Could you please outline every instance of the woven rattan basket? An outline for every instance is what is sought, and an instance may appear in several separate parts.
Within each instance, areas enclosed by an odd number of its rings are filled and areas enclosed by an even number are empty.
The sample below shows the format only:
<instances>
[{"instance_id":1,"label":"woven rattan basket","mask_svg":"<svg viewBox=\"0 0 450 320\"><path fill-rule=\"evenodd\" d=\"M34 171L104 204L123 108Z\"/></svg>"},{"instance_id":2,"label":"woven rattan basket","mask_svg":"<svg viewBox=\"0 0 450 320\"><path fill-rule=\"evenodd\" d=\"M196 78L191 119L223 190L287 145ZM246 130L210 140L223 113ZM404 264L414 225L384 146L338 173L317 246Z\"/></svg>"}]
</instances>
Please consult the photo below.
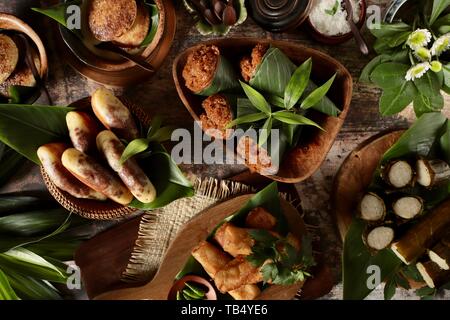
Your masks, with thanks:
<instances>
[{"instance_id":1,"label":"woven rattan basket","mask_svg":"<svg viewBox=\"0 0 450 320\"><path fill-rule=\"evenodd\" d=\"M104 201L100 201L85 199L79 199L72 196L66 192L60 189L52 182L42 166L41 167L41 173L46 186L51 195L66 209L73 213L89 219L106 220L116 219L130 214L138 210L136 209L123 206L110 200ZM141 126L147 127L150 122L150 118L143 109L133 104L124 98L119 98L129 109ZM90 98L84 98L70 105L72 107L87 112L91 109Z\"/></svg>"}]
</instances>

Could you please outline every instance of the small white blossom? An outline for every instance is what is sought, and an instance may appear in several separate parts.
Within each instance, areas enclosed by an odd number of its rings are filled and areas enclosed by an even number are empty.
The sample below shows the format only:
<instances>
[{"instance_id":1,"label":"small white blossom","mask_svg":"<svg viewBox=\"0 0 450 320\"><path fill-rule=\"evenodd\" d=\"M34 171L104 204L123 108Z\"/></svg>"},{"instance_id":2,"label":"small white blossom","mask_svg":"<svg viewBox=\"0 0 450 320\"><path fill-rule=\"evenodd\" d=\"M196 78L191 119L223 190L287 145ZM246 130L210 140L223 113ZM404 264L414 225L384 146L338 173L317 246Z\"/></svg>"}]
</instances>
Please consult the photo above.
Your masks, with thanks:
<instances>
[{"instance_id":1,"label":"small white blossom","mask_svg":"<svg viewBox=\"0 0 450 320\"><path fill-rule=\"evenodd\" d=\"M417 29L410 34L407 40L407 44L409 45L411 49L415 50L419 48L427 46L430 41L432 37L432 36L429 30L425 29Z\"/></svg>"},{"instance_id":2,"label":"small white blossom","mask_svg":"<svg viewBox=\"0 0 450 320\"><path fill-rule=\"evenodd\" d=\"M414 55L421 61L430 61L431 59L431 55L430 50L429 50L426 48L420 47L422 48L419 48L414 51Z\"/></svg>"},{"instance_id":3,"label":"small white blossom","mask_svg":"<svg viewBox=\"0 0 450 320\"><path fill-rule=\"evenodd\" d=\"M424 63L420 63L413 66L408 70L405 76L405 78L408 82L409 81L420 78L429 70L431 66L429 62L422 62Z\"/></svg>"},{"instance_id":4,"label":"small white blossom","mask_svg":"<svg viewBox=\"0 0 450 320\"><path fill-rule=\"evenodd\" d=\"M450 48L450 33L448 33L438 38L433 44L431 48L431 54L434 56L438 56Z\"/></svg>"}]
</instances>

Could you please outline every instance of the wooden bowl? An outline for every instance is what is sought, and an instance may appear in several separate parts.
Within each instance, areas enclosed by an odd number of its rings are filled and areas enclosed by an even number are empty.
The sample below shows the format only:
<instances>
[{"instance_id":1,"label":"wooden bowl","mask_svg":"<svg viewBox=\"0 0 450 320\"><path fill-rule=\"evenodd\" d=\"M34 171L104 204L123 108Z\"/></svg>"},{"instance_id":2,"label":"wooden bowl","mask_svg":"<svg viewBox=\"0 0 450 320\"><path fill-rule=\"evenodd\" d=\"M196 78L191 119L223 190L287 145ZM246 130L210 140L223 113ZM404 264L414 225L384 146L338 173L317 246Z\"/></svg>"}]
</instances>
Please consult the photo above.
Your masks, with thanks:
<instances>
[{"instance_id":1,"label":"wooden bowl","mask_svg":"<svg viewBox=\"0 0 450 320\"><path fill-rule=\"evenodd\" d=\"M16 31L22 33L31 39L38 51L41 66L40 67L39 73L42 79L46 78L48 70L48 60L45 48L42 41L35 31L27 24L21 20L14 16L9 14L4 13L0 13L0 29L11 30Z\"/></svg>"},{"instance_id":2,"label":"wooden bowl","mask_svg":"<svg viewBox=\"0 0 450 320\"><path fill-rule=\"evenodd\" d=\"M322 33L317 30L313 25L308 17L306 20L306 27L310 35L317 41L326 44L331 45L335 45L343 43L353 38L352 32L336 36L329 36ZM361 9L358 23L355 23L359 30L362 28L366 20L366 13L367 5L365 0L361 0L361 4L360 5Z\"/></svg>"},{"instance_id":3,"label":"wooden bowl","mask_svg":"<svg viewBox=\"0 0 450 320\"><path fill-rule=\"evenodd\" d=\"M137 209L121 205L111 200L103 201L84 199L79 199L72 196L66 192L60 189L52 182L42 166L41 167L41 173L46 186L51 195L65 208L69 211L89 219L106 220L116 219L130 214L137 211ZM145 126L149 125L150 119L143 109L131 103L125 99L121 98L120 99L140 123ZM70 107L92 113L93 117L94 117L91 107L91 98L84 98L70 105Z\"/></svg>"},{"instance_id":4,"label":"wooden bowl","mask_svg":"<svg viewBox=\"0 0 450 320\"><path fill-rule=\"evenodd\" d=\"M198 245L200 241L207 239L209 234L214 230L219 223L232 214L238 211L254 195L250 194L236 197L204 211L186 224L173 241L169 248L161 265L153 280L144 286L110 291L97 296L96 299L107 300L136 300L140 299L167 300L171 289L174 283L176 275L180 272L191 255L192 250ZM301 288L304 283L300 283L288 286L273 285L262 292L258 299L261 300L288 300L294 298L296 294ZM288 202L280 197L281 207L290 227L292 233L297 236L301 236L306 230L304 223L298 211Z\"/></svg>"},{"instance_id":5,"label":"wooden bowl","mask_svg":"<svg viewBox=\"0 0 450 320\"><path fill-rule=\"evenodd\" d=\"M60 46L69 63L73 68L84 76L98 83L118 87L125 87L139 83L146 80L153 75L153 73L143 69L132 62L119 57L113 60L98 56L85 47L83 43L72 33L64 27L59 26L60 41ZM176 18L174 6L172 0L155 0L160 12L160 22L155 36L153 40L146 48L141 55L146 61L152 65L155 70L159 68L163 62L169 51L174 38L176 27Z\"/></svg>"},{"instance_id":6,"label":"wooden bowl","mask_svg":"<svg viewBox=\"0 0 450 320\"><path fill-rule=\"evenodd\" d=\"M353 151L350 154L342 164L335 178L333 191L332 204L332 211L335 215L338 228L342 240L343 240L357 211L357 207L361 198L372 181L374 173L385 152L400 138L404 131L401 130L388 133L381 133L371 138L364 142Z\"/></svg>"},{"instance_id":7,"label":"wooden bowl","mask_svg":"<svg viewBox=\"0 0 450 320\"><path fill-rule=\"evenodd\" d=\"M324 83L336 72L337 76L329 92L328 96L342 112L338 117L331 117L315 112L311 112L311 118L324 128L325 132L311 127L305 127L300 143L294 148L285 154L278 173L267 178L286 183L298 183L310 177L320 166L324 160L344 122L348 112L352 96L352 77L345 67L336 60L322 52L292 42L250 38L232 38L211 40L190 48L181 53L175 60L173 66L173 76L179 96L195 121L200 121L200 115L202 111L201 103L205 97L194 95L185 85L182 76L182 71L189 54L203 44L213 44L219 47L222 53L237 65L243 56L249 54L254 46L258 43L270 44L282 50L294 63L299 64L312 57L313 63L312 79L317 83Z\"/></svg>"}]
</instances>

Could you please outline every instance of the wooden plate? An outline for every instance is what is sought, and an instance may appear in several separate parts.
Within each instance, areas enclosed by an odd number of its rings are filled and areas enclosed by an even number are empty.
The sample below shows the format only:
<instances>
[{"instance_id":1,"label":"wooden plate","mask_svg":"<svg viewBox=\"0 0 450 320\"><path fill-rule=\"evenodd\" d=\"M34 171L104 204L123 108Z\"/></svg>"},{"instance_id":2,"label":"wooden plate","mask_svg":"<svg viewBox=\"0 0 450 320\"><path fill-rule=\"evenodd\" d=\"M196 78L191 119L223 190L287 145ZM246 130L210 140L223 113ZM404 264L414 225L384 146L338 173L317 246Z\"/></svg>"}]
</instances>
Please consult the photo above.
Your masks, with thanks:
<instances>
[{"instance_id":1,"label":"wooden plate","mask_svg":"<svg viewBox=\"0 0 450 320\"><path fill-rule=\"evenodd\" d=\"M388 133L382 133L375 136L364 142L353 151L350 154L342 164L335 178L333 192L332 205L341 238L343 241L354 216L359 200L371 182L375 171L384 154L400 137L405 132L401 130Z\"/></svg>"},{"instance_id":2,"label":"wooden plate","mask_svg":"<svg viewBox=\"0 0 450 320\"><path fill-rule=\"evenodd\" d=\"M249 194L236 197L204 211L186 224L176 237L169 248L163 261L153 280L144 286L138 287L121 289L107 292L96 297L96 299L109 300L136 300L141 299L164 300L168 299L168 294L174 282L175 277L182 269L191 255L191 251L200 241L205 240L218 224L224 219L240 209L253 195ZM282 300L292 299L304 283L300 283L289 286L272 285L258 297L262 300L273 300L277 299ZM297 236L301 236L306 231L305 226L301 217L297 210L285 200L279 199L283 212L287 219L292 233Z\"/></svg>"},{"instance_id":3,"label":"wooden plate","mask_svg":"<svg viewBox=\"0 0 450 320\"><path fill-rule=\"evenodd\" d=\"M120 217L125 216L137 211L137 209L123 206L111 200L101 201L86 199L78 199L55 186L41 165L41 173L46 186L51 195L65 208L69 211L89 219L106 220L116 219ZM119 98L140 123L145 126L150 123L150 119L143 109L131 103L123 98ZM91 110L91 98L85 98L70 105L70 107L87 111Z\"/></svg>"},{"instance_id":4,"label":"wooden plate","mask_svg":"<svg viewBox=\"0 0 450 320\"><path fill-rule=\"evenodd\" d=\"M75 36L69 33L65 29L58 27L54 31L57 36L58 43L63 55L69 64L78 72L85 77L98 83L116 87L127 87L145 81L155 73L145 70L131 62L122 60L116 62L100 58L86 49ZM176 25L176 17L174 5L172 0L157 0L157 4L160 10L160 14L161 20L154 40L145 50L143 54L147 62L151 64L156 71L159 68L168 54L175 35Z\"/></svg>"},{"instance_id":5,"label":"wooden plate","mask_svg":"<svg viewBox=\"0 0 450 320\"><path fill-rule=\"evenodd\" d=\"M286 153L277 175L267 176L273 180L288 183L298 183L310 177L320 166L324 160L344 122L348 112L352 96L352 78L347 69L336 60L322 52L297 44L285 41L277 41L265 39L247 38L228 38L208 41L188 49L181 53L175 60L173 66L173 76L179 96L195 121L200 121L200 115L202 111L201 103L206 97L194 95L185 85L182 76L182 71L189 54L203 44L212 44L218 46L223 54L237 66L242 56L249 54L254 46L258 43L270 44L282 50L294 63L299 64L311 57L313 58L313 80L320 83L326 82L336 71L337 76L329 92L328 96L342 112L339 117L331 117L318 113L311 114L311 118L324 128L324 132L308 127L303 131L302 138L298 146Z\"/></svg>"},{"instance_id":6,"label":"wooden plate","mask_svg":"<svg viewBox=\"0 0 450 320\"><path fill-rule=\"evenodd\" d=\"M17 31L22 33L32 40L32 41L38 50L40 61L41 66L40 67L39 73L42 79L46 78L47 73L48 69L48 60L45 48L40 38L32 28L27 24L21 20L14 16L9 14L4 13L0 13L0 29L11 30Z\"/></svg>"}]
</instances>

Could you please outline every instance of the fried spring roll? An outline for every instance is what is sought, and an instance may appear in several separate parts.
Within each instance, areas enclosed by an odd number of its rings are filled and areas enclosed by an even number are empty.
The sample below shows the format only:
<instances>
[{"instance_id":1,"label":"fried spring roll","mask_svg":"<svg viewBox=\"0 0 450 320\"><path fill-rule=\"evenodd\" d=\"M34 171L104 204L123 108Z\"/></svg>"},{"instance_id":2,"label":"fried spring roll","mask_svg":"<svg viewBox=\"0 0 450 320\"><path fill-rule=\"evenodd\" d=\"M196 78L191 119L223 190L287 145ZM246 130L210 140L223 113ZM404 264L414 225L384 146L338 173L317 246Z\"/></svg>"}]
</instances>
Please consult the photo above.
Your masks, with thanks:
<instances>
[{"instance_id":1,"label":"fried spring roll","mask_svg":"<svg viewBox=\"0 0 450 320\"><path fill-rule=\"evenodd\" d=\"M277 219L270 213L268 211L261 207L257 207L250 211L246 218L246 226L250 228L257 229L271 230L274 229L277 223Z\"/></svg>"},{"instance_id":2,"label":"fried spring roll","mask_svg":"<svg viewBox=\"0 0 450 320\"><path fill-rule=\"evenodd\" d=\"M84 184L72 175L63 165L61 161L62 154L68 147L62 143L51 143L42 146L38 149L37 154L45 171L55 185L62 190L77 198L100 200L106 200L107 197Z\"/></svg>"},{"instance_id":3,"label":"fried spring roll","mask_svg":"<svg viewBox=\"0 0 450 320\"><path fill-rule=\"evenodd\" d=\"M225 293L230 291L235 290L246 284L255 284L263 281L263 277L261 273L259 267L255 267L248 261L243 256L239 256L225 265L222 270L218 271L215 275L214 279L216 286L220 292Z\"/></svg>"},{"instance_id":4,"label":"fried spring roll","mask_svg":"<svg viewBox=\"0 0 450 320\"><path fill-rule=\"evenodd\" d=\"M216 232L214 237L216 241L220 244L224 251L235 257L242 255L246 256L251 254L254 241L251 237L248 229L236 227L230 223L224 223Z\"/></svg>"},{"instance_id":5,"label":"fried spring roll","mask_svg":"<svg viewBox=\"0 0 450 320\"><path fill-rule=\"evenodd\" d=\"M231 259L227 254L210 243L206 241L202 241L192 252L193 257L199 262L210 277L214 280L216 273L226 266L231 260ZM256 285L252 284L248 284L228 292L234 299L239 300L248 300L255 299L260 293L260 289Z\"/></svg>"},{"instance_id":6,"label":"fried spring roll","mask_svg":"<svg viewBox=\"0 0 450 320\"><path fill-rule=\"evenodd\" d=\"M70 171L79 180L93 189L105 195L112 200L123 205L128 205L133 200L133 196L130 192L116 176L110 171L92 158L81 152L73 148L65 150L62 156L62 163L66 169Z\"/></svg>"}]
</instances>

